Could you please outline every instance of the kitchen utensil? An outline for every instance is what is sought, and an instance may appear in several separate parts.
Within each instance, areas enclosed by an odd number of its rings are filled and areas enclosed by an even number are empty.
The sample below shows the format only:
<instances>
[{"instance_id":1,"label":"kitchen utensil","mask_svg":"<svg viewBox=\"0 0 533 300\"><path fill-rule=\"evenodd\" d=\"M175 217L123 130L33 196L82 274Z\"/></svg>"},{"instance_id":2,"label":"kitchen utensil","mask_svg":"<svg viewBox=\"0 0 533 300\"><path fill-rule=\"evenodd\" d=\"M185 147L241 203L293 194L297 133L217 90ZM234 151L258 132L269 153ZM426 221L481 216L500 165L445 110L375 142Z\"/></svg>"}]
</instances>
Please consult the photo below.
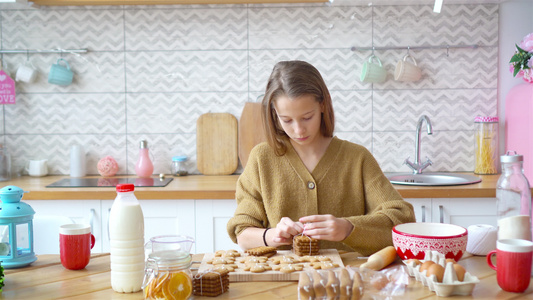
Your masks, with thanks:
<instances>
[{"instance_id":1,"label":"kitchen utensil","mask_svg":"<svg viewBox=\"0 0 533 300\"><path fill-rule=\"evenodd\" d=\"M497 272L497 281L499 286L504 290L509 292L520 293L524 292L529 287L530 281L533 252L533 244L531 241L518 239L509 239L505 240L497 240L497 249L492 251L487 254L487 262L489 266ZM492 262L492 256L496 254L496 266Z\"/></svg>"},{"instance_id":2,"label":"kitchen utensil","mask_svg":"<svg viewBox=\"0 0 533 300\"><path fill-rule=\"evenodd\" d=\"M29 161L26 167L26 170L30 176L46 176L48 173L47 163L47 159L40 159L36 160L29 160Z\"/></svg>"},{"instance_id":3,"label":"kitchen utensil","mask_svg":"<svg viewBox=\"0 0 533 300\"><path fill-rule=\"evenodd\" d=\"M380 83L385 81L387 74L386 70L383 67L381 62L377 56L371 55L368 60L363 64L362 71L360 77L361 82L370 83ZM376 59L377 63L372 60Z\"/></svg>"},{"instance_id":4,"label":"kitchen utensil","mask_svg":"<svg viewBox=\"0 0 533 300\"><path fill-rule=\"evenodd\" d=\"M242 111L238 126L238 154L242 167L245 168L251 150L258 144L267 140L266 139L262 123L261 110L262 102L246 102Z\"/></svg>"},{"instance_id":5,"label":"kitchen utensil","mask_svg":"<svg viewBox=\"0 0 533 300\"><path fill-rule=\"evenodd\" d=\"M466 250L466 246L468 238L468 233L466 229L458 225L441 223L430 223L422 222L420 223L406 223L397 225L393 227L392 234L393 244L400 258L404 260L415 258L420 260L424 258L426 251L437 251L445 255L446 258L451 258L458 262Z\"/></svg>"},{"instance_id":6,"label":"kitchen utensil","mask_svg":"<svg viewBox=\"0 0 533 300\"><path fill-rule=\"evenodd\" d=\"M64 224L66 225L61 225L59 229L60 253L61 262L64 267L71 270L79 270L84 268L88 265L90 258L90 252L95 243L95 237L91 233L91 227L87 224Z\"/></svg>"},{"instance_id":7,"label":"kitchen utensil","mask_svg":"<svg viewBox=\"0 0 533 300\"><path fill-rule=\"evenodd\" d=\"M56 63L51 66L48 77L48 83L64 86L71 84L73 80L73 73L70 68L70 66L66 60L62 58L59 58ZM66 66L59 65L62 61Z\"/></svg>"},{"instance_id":8,"label":"kitchen utensil","mask_svg":"<svg viewBox=\"0 0 533 300\"><path fill-rule=\"evenodd\" d=\"M395 80L398 81L408 82L417 81L421 78L421 69L417 65L416 59L408 54L404 58L397 63L395 71ZM413 63L408 62L406 58L411 58Z\"/></svg>"},{"instance_id":9,"label":"kitchen utensil","mask_svg":"<svg viewBox=\"0 0 533 300\"><path fill-rule=\"evenodd\" d=\"M197 127L196 131L197 137L197 167L200 172L205 175L228 175L234 173L238 166L238 155L237 150L238 146L237 139L237 121L235 117L228 113L207 113L200 116L197 121Z\"/></svg>"}]
</instances>

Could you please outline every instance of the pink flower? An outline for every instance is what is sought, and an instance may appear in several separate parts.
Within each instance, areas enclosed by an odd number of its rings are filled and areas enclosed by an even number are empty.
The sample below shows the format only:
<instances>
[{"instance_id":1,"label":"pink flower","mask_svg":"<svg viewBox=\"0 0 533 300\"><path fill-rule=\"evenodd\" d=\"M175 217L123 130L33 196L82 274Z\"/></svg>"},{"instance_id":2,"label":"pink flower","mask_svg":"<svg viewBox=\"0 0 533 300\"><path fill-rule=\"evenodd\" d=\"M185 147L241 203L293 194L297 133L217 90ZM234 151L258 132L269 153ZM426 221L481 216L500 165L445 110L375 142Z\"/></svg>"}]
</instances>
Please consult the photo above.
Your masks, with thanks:
<instances>
[{"instance_id":1,"label":"pink flower","mask_svg":"<svg viewBox=\"0 0 533 300\"><path fill-rule=\"evenodd\" d=\"M523 80L527 81L525 82L533 83L533 73L531 69L525 69L527 70L523 70Z\"/></svg>"},{"instance_id":2,"label":"pink flower","mask_svg":"<svg viewBox=\"0 0 533 300\"><path fill-rule=\"evenodd\" d=\"M529 60L527 64L527 66L531 69L533 69L533 55Z\"/></svg>"},{"instance_id":3,"label":"pink flower","mask_svg":"<svg viewBox=\"0 0 533 300\"><path fill-rule=\"evenodd\" d=\"M533 33L530 33L524 37L519 46L524 50L528 52L529 52L533 51Z\"/></svg>"}]
</instances>

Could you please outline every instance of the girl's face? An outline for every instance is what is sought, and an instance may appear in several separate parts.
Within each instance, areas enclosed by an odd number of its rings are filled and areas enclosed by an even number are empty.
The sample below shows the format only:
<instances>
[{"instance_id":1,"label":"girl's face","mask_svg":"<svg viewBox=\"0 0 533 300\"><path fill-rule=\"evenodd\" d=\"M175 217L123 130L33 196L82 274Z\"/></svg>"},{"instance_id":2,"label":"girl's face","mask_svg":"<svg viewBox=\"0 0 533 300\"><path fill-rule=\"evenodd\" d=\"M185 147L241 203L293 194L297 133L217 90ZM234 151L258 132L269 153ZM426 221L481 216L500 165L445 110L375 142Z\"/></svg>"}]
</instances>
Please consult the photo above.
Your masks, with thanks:
<instances>
[{"instance_id":1,"label":"girl's face","mask_svg":"<svg viewBox=\"0 0 533 300\"><path fill-rule=\"evenodd\" d=\"M320 129L323 108L313 95L305 95L292 99L284 95L277 98L274 102L274 107L281 126L287 135L295 142L300 145L308 145L316 141L321 138Z\"/></svg>"}]
</instances>

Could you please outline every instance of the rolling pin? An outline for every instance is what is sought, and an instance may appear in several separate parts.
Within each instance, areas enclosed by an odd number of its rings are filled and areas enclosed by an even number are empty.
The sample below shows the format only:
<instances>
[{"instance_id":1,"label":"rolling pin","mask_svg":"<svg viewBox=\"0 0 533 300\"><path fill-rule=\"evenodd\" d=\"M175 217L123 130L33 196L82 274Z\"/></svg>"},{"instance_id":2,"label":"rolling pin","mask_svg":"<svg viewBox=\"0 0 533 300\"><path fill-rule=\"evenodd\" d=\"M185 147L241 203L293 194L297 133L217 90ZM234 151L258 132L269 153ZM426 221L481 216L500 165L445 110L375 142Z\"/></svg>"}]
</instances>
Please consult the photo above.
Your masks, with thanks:
<instances>
[{"instance_id":1,"label":"rolling pin","mask_svg":"<svg viewBox=\"0 0 533 300\"><path fill-rule=\"evenodd\" d=\"M370 269L378 271L384 268L393 262L396 258L397 253L393 246L389 246L373 254L368 258L367 262L361 265L359 269Z\"/></svg>"}]
</instances>

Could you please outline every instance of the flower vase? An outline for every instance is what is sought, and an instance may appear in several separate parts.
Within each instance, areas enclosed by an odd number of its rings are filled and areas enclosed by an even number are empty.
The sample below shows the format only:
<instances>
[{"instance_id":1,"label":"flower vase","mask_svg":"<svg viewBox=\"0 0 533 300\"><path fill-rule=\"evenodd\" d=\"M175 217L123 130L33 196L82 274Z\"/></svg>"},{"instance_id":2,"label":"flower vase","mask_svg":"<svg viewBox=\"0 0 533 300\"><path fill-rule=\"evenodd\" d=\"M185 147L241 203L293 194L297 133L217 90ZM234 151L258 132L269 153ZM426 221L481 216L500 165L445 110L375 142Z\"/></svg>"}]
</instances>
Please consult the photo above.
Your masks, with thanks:
<instances>
[{"instance_id":1,"label":"flower vase","mask_svg":"<svg viewBox=\"0 0 533 300\"><path fill-rule=\"evenodd\" d=\"M523 155L524 159L523 167L524 173L530 184L533 183L533 95L533 83L523 83L513 87L506 96L505 103L505 129L506 141L505 146L506 152L513 149L518 154Z\"/></svg>"}]
</instances>

